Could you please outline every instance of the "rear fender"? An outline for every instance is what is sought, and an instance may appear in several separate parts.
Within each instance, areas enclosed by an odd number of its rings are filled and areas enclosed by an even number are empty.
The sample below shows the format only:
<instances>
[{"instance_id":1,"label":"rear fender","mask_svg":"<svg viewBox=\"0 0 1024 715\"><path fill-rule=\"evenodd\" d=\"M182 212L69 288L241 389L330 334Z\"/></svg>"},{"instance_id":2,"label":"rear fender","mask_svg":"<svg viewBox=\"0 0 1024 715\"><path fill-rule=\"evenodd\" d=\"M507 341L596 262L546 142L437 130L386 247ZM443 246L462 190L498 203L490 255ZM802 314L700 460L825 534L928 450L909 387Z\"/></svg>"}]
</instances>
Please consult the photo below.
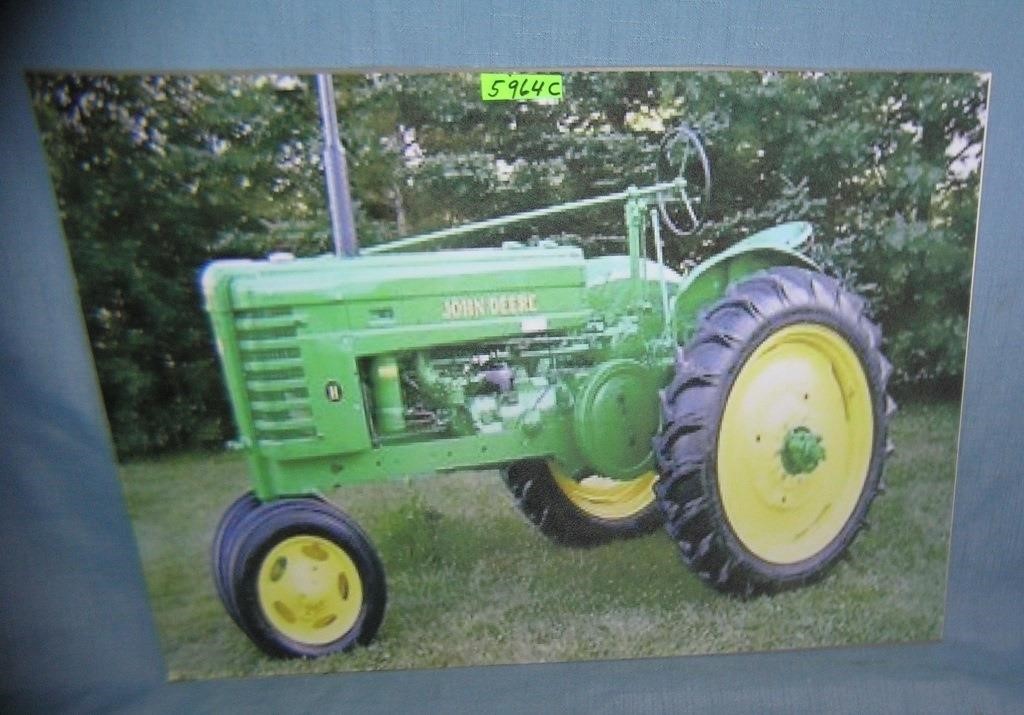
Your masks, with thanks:
<instances>
[{"instance_id":1,"label":"rear fender","mask_svg":"<svg viewBox=\"0 0 1024 715\"><path fill-rule=\"evenodd\" d=\"M804 222L790 222L756 233L696 266L684 276L674 303L674 311L677 339L680 344L689 339L696 325L700 312L722 297L731 284L760 270L776 266L791 265L820 270L819 266L799 250L809 241L812 234L811 224Z\"/></svg>"}]
</instances>

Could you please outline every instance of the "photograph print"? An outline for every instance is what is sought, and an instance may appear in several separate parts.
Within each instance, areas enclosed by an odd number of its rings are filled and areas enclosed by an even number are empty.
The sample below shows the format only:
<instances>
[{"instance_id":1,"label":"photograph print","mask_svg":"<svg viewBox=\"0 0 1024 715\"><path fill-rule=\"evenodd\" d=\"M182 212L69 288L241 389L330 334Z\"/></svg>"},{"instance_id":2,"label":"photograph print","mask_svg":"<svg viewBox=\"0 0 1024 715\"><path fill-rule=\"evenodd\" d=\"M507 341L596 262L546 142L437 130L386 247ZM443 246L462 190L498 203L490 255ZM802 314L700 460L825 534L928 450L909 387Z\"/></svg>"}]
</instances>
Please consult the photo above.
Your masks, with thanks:
<instances>
[{"instance_id":1,"label":"photograph print","mask_svg":"<svg viewBox=\"0 0 1024 715\"><path fill-rule=\"evenodd\" d=\"M171 679L633 658L941 640L989 78L988 74L783 71L546 71L222 75L28 75L140 560Z\"/></svg>"}]
</instances>

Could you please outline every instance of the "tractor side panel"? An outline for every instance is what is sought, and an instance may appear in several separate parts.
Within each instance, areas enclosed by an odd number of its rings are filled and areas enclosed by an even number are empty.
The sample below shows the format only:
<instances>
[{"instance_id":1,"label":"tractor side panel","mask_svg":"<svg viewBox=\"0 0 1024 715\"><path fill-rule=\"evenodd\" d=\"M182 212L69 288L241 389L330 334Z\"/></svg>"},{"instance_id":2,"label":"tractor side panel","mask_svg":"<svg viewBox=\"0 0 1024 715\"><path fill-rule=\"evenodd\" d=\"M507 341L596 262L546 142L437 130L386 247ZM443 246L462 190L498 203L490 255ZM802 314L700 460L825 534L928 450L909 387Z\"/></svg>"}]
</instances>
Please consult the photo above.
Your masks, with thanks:
<instances>
[{"instance_id":1,"label":"tractor side panel","mask_svg":"<svg viewBox=\"0 0 1024 715\"><path fill-rule=\"evenodd\" d=\"M581 353L600 337L572 337L586 331L594 311L587 301L582 252L569 247L514 250L490 249L338 259L327 257L281 261L237 261L214 263L204 271L203 286L242 443L248 450L254 488L261 499L305 493L335 485L466 466L504 463L522 457L574 452L570 420L562 418L555 383L571 385L584 370ZM514 377L515 389L495 387ZM493 365L480 364L490 353ZM555 381L549 370L562 369Z\"/></svg>"}]
</instances>

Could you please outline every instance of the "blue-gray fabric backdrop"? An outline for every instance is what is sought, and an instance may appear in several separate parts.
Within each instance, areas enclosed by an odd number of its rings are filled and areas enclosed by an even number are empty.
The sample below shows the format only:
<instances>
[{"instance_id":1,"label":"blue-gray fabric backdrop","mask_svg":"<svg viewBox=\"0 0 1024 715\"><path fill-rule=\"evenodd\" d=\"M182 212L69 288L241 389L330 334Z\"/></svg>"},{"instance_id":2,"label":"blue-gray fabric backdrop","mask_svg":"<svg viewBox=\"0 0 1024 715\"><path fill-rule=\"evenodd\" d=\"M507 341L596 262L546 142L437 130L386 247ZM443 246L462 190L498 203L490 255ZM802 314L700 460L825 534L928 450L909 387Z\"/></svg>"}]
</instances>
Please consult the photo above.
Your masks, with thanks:
<instances>
[{"instance_id":1,"label":"blue-gray fabric backdrop","mask_svg":"<svg viewBox=\"0 0 1024 715\"><path fill-rule=\"evenodd\" d=\"M145 2L38 3L1 11L4 36L0 74L0 593L0 711L132 711L563 712L1007 712L1024 710L1024 518L1024 442L1019 424L1024 386L1024 282L1021 127L1024 123L1024 5L1016 2L767 2L533 2L509 0L418 2ZM959 464L945 637L940 644L747 655L165 684L165 672L123 503L74 284L23 76L26 69L97 71L168 71L348 68L508 68L521 67L736 67L983 70L993 73Z\"/></svg>"}]
</instances>

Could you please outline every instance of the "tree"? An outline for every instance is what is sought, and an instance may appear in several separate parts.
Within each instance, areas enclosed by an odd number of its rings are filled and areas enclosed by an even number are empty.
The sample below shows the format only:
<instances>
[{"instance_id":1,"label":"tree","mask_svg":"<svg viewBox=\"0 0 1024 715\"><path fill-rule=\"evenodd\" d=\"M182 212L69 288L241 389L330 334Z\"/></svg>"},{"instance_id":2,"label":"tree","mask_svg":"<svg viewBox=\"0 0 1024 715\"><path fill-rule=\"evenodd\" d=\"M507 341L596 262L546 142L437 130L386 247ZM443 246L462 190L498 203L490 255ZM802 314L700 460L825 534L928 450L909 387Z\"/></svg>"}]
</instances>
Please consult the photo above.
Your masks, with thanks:
<instances>
[{"instance_id":1,"label":"tree","mask_svg":"<svg viewBox=\"0 0 1024 715\"><path fill-rule=\"evenodd\" d=\"M714 185L706 223L698 234L668 243L665 257L678 268L702 260L760 229L788 220L808 220L816 226L815 257L870 299L884 328L898 390L957 386L962 375L987 81L973 74L747 72L585 72L565 74L565 98L558 102L481 102L475 73L348 75L335 77L339 120L348 158L359 240L364 247L406 235L653 183L662 134L683 120L699 130L711 156ZM98 77L35 75L31 83L115 442L122 456L222 440L233 433L196 283L196 271L208 260L223 256L259 257L278 249L305 255L325 252L330 244L321 165L322 143L313 78L292 76ZM611 205L450 241L444 245L494 245L501 240L550 236L583 246L588 255L624 250L622 207Z\"/></svg>"},{"instance_id":2,"label":"tree","mask_svg":"<svg viewBox=\"0 0 1024 715\"><path fill-rule=\"evenodd\" d=\"M120 455L138 454L220 439L231 424L206 322L196 288L197 270L210 259L237 253L237 236L260 234L274 240L268 229L279 216L313 216L322 201L313 188L315 169L306 161L291 161L310 142L305 130L316 117L297 96L303 89L283 91L268 79L168 77L33 77L30 82L53 175L64 229L78 280L80 298L111 426Z\"/></svg>"}]
</instances>

